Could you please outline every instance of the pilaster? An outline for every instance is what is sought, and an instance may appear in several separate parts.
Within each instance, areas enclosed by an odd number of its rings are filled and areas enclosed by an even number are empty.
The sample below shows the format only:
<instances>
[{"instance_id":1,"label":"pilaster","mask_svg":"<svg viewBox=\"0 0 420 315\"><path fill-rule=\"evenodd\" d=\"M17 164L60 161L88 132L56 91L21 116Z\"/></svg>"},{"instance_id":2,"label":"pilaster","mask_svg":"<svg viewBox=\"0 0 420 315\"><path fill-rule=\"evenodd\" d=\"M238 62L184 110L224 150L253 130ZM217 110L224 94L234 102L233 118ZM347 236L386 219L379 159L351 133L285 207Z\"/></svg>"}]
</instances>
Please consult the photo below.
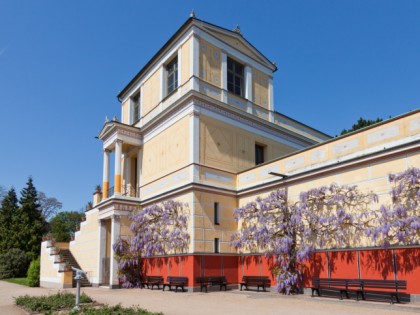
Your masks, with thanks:
<instances>
[{"instance_id":1,"label":"pilaster","mask_svg":"<svg viewBox=\"0 0 420 315\"><path fill-rule=\"evenodd\" d=\"M105 199L109 197L109 179L110 159L110 151L106 149L103 152L103 188L102 186L103 194L103 198Z\"/></svg>"},{"instance_id":2,"label":"pilaster","mask_svg":"<svg viewBox=\"0 0 420 315\"><path fill-rule=\"evenodd\" d=\"M114 194L116 195L120 195L121 193L122 178L121 174L122 150L122 141L117 139L115 143L115 158L114 179Z\"/></svg>"},{"instance_id":3,"label":"pilaster","mask_svg":"<svg viewBox=\"0 0 420 315\"><path fill-rule=\"evenodd\" d=\"M116 215L114 215L113 217L112 215L111 228L111 245L110 243L111 248L110 253L111 251L110 264L110 281L109 285L114 288L119 286L118 271L118 267L117 262L114 257L114 255L113 244L116 243L120 235L120 216Z\"/></svg>"}]
</instances>

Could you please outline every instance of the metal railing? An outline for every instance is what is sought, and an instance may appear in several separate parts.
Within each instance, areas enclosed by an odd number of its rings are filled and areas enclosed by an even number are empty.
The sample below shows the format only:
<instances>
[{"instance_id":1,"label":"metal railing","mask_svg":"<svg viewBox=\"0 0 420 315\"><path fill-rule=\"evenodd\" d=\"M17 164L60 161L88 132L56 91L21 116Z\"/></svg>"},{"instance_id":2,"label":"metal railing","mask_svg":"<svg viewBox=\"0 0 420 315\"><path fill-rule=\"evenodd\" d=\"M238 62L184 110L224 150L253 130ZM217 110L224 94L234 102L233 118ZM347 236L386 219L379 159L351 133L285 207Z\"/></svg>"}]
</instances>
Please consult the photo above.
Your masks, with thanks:
<instances>
[{"instance_id":1,"label":"metal railing","mask_svg":"<svg viewBox=\"0 0 420 315\"><path fill-rule=\"evenodd\" d=\"M108 191L108 197L110 197L114 195L114 187L113 186L109 188Z\"/></svg>"},{"instance_id":2,"label":"metal railing","mask_svg":"<svg viewBox=\"0 0 420 315\"><path fill-rule=\"evenodd\" d=\"M138 187L128 184L129 185L124 185L122 188L122 195L124 196L135 197L139 197L139 187Z\"/></svg>"}]
</instances>

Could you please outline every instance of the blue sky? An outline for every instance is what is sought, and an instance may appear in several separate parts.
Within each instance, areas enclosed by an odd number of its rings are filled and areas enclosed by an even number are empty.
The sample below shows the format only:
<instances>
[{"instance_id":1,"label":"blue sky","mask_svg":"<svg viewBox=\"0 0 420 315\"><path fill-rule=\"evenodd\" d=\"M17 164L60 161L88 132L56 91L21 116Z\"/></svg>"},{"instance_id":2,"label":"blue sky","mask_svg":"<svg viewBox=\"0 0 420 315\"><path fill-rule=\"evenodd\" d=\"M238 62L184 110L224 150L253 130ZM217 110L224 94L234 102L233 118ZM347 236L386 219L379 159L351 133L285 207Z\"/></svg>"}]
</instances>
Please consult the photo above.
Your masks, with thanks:
<instances>
[{"instance_id":1,"label":"blue sky","mask_svg":"<svg viewBox=\"0 0 420 315\"><path fill-rule=\"evenodd\" d=\"M0 128L2 136L0 151L0 185L20 189L24 186L28 176L32 175L37 189L62 201L66 210L78 210L91 200L94 187L102 182L102 156L101 143L95 137L103 125L105 117L120 116L120 106L116 96L140 69L186 20L193 8L199 18L232 30L238 24L245 37L266 56L279 65L274 80L276 110L332 135L339 134L343 128L349 128L360 116L371 119L394 116L419 108L420 100L420 1L395 0L307 1L107 1L44 1L0 0Z\"/></svg>"}]
</instances>

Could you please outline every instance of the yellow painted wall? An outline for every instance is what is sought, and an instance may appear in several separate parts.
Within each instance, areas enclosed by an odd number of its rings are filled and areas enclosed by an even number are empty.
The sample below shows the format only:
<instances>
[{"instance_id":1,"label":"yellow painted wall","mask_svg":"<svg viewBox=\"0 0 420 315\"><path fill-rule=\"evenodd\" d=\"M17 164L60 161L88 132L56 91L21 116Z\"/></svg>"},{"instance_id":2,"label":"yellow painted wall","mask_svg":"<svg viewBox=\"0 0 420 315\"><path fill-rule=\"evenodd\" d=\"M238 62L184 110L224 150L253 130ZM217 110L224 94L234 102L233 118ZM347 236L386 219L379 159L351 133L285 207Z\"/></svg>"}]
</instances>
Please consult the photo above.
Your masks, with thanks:
<instances>
[{"instance_id":1,"label":"yellow painted wall","mask_svg":"<svg viewBox=\"0 0 420 315\"><path fill-rule=\"evenodd\" d=\"M252 88L253 102L258 105L266 109L270 108L269 107L269 80L270 80L269 76L260 71L256 69L252 69Z\"/></svg>"},{"instance_id":2,"label":"yellow painted wall","mask_svg":"<svg viewBox=\"0 0 420 315\"><path fill-rule=\"evenodd\" d=\"M237 201L236 197L232 197L219 194L200 192L194 192L194 228L195 252L199 252L214 253L214 239L219 238L220 253L229 253L236 252L230 246L229 244L232 233L237 229L237 225L233 217L233 209L237 207ZM214 204L216 201L219 205L219 225L214 225Z\"/></svg>"},{"instance_id":3,"label":"yellow painted wall","mask_svg":"<svg viewBox=\"0 0 420 315\"><path fill-rule=\"evenodd\" d=\"M244 130L216 120L212 118L201 115L200 118L200 164L234 172L240 171L255 165L255 143L266 145L265 160L269 160L282 155L295 151L295 149L276 142L271 139L256 135L250 132Z\"/></svg>"},{"instance_id":4,"label":"yellow painted wall","mask_svg":"<svg viewBox=\"0 0 420 315\"><path fill-rule=\"evenodd\" d=\"M391 204L390 194L392 186L388 180L389 173L399 173L404 171L409 167L420 166L420 152L417 153L408 155L404 155L382 160L365 165L357 166L351 168L341 169L326 175L314 175L309 179L292 184L287 186L289 199L292 203L298 201L300 193L307 191L313 188L318 188L324 186L328 186L333 183L341 185L356 185L362 193L368 193L372 192L378 195L379 199L378 203L372 202L371 207L378 210L381 204ZM240 208L250 202L254 201L258 196L264 197L271 191L276 190L274 189L259 191L239 198L238 203ZM367 240L363 240L361 246L373 245Z\"/></svg>"},{"instance_id":5,"label":"yellow painted wall","mask_svg":"<svg viewBox=\"0 0 420 315\"><path fill-rule=\"evenodd\" d=\"M218 87L221 87L221 50L217 47L202 39L200 39L200 47L199 62L200 66L199 71L200 78L204 81L212 84Z\"/></svg>"},{"instance_id":6,"label":"yellow painted wall","mask_svg":"<svg viewBox=\"0 0 420 315\"><path fill-rule=\"evenodd\" d=\"M146 142L143 147L142 166L142 186L158 178L166 175L171 172L175 171L189 164L189 118L188 115L163 131L152 139Z\"/></svg>"},{"instance_id":7,"label":"yellow painted wall","mask_svg":"<svg viewBox=\"0 0 420 315\"><path fill-rule=\"evenodd\" d=\"M236 38L232 36L228 36L228 35L213 31L212 33L218 37L223 41L244 54L249 56L254 59L259 60L259 57L255 54L247 47L240 41Z\"/></svg>"},{"instance_id":8,"label":"yellow painted wall","mask_svg":"<svg viewBox=\"0 0 420 315\"><path fill-rule=\"evenodd\" d=\"M97 283L98 273L98 259L99 255L98 240L99 232L98 213L98 209L94 209L86 212L86 221L81 223L80 231L76 232L75 239L74 241L70 242L70 250L78 263L83 270L87 272L87 275L90 280Z\"/></svg>"},{"instance_id":9,"label":"yellow painted wall","mask_svg":"<svg viewBox=\"0 0 420 315\"><path fill-rule=\"evenodd\" d=\"M130 101L128 98L126 101L122 103L122 117L121 119L122 123L129 124L130 124L129 118L130 102Z\"/></svg>"},{"instance_id":10,"label":"yellow painted wall","mask_svg":"<svg viewBox=\"0 0 420 315\"><path fill-rule=\"evenodd\" d=\"M380 151L389 144L395 141L402 141L419 133L420 129L420 113L416 113L396 120L392 120L381 125L375 128L371 128L361 131L349 135L292 155L283 159L279 159L261 167L264 168L276 168L276 172L288 174L298 171L303 168L313 167L322 163L323 164L333 161L343 160L348 156L354 157L362 154L364 150L375 148ZM265 180L274 178L266 172L261 172L260 168L254 168L238 174L238 189L242 189Z\"/></svg>"},{"instance_id":11,"label":"yellow painted wall","mask_svg":"<svg viewBox=\"0 0 420 315\"><path fill-rule=\"evenodd\" d=\"M161 81L160 68L153 73L143 85L142 108L143 108L142 112L143 116L150 112L153 108L157 106L161 100L159 99L160 95Z\"/></svg>"},{"instance_id":12,"label":"yellow painted wall","mask_svg":"<svg viewBox=\"0 0 420 315\"><path fill-rule=\"evenodd\" d=\"M182 65L181 72L181 80L180 84L181 86L188 81L191 75L190 64L191 52L190 45L191 39L189 39L182 45L181 52Z\"/></svg>"}]
</instances>

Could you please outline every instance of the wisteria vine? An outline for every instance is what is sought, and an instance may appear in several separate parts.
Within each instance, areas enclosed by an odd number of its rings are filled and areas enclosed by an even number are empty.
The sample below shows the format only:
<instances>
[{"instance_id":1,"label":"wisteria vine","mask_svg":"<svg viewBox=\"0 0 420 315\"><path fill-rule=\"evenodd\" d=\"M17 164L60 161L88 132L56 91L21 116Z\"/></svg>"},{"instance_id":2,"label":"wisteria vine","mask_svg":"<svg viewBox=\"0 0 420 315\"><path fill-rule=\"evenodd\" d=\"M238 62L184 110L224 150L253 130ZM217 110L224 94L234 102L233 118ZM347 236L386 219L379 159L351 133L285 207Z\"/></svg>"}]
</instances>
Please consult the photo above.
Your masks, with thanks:
<instances>
[{"instance_id":1,"label":"wisteria vine","mask_svg":"<svg viewBox=\"0 0 420 315\"><path fill-rule=\"evenodd\" d=\"M420 244L420 169L416 168L410 168L404 172L396 174L390 174L388 179L393 186L391 190L391 204L385 205L381 205L373 227L365 231L366 235L370 237L375 243L385 248L394 245L409 245Z\"/></svg>"},{"instance_id":2,"label":"wisteria vine","mask_svg":"<svg viewBox=\"0 0 420 315\"><path fill-rule=\"evenodd\" d=\"M315 248L352 246L361 238L362 232L370 223L372 217L370 204L378 200L375 194L369 193L365 194L359 191L356 186L340 186L333 184L328 187L317 188L301 193L298 202L294 203L289 202L286 189L281 189L273 192L264 198L258 198L243 207L234 210L234 216L239 225L239 231L232 236L231 244L240 250L246 250L250 252L264 252L275 258L276 266L273 271L277 279L276 289L281 293L297 292L302 279L303 266L311 256Z\"/></svg>"},{"instance_id":3,"label":"wisteria vine","mask_svg":"<svg viewBox=\"0 0 420 315\"><path fill-rule=\"evenodd\" d=\"M118 273L123 287L127 288L140 287L143 273L143 258L171 253L181 253L188 250L190 239L188 232L188 205L182 203L178 201L170 200L159 204L155 204L145 208L134 212L128 217L131 222L130 229L134 235L126 238L119 238L113 246L116 260L118 264Z\"/></svg>"}]
</instances>

